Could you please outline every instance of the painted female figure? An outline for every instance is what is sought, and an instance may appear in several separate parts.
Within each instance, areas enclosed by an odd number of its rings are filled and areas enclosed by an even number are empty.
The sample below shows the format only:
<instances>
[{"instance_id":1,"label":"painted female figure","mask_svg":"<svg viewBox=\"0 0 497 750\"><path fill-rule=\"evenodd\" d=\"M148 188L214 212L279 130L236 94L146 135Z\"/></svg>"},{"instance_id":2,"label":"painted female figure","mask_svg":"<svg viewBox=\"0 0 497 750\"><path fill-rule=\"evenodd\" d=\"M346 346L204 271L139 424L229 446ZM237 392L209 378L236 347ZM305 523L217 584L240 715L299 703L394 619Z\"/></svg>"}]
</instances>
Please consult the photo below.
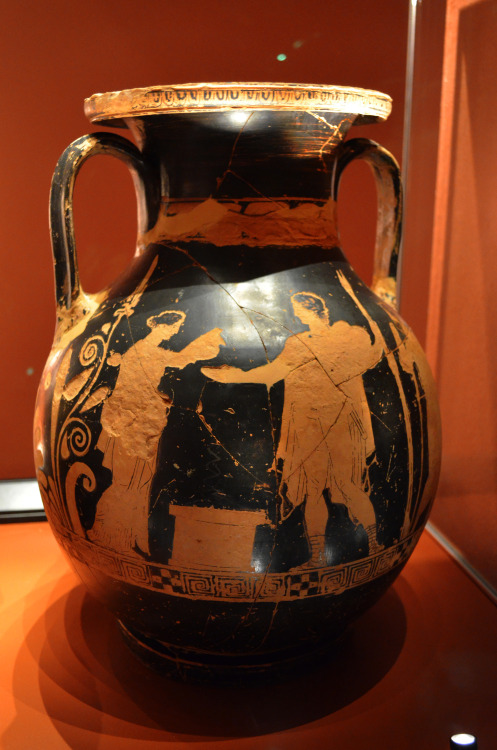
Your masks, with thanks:
<instances>
[{"instance_id":1,"label":"painted female figure","mask_svg":"<svg viewBox=\"0 0 497 750\"><path fill-rule=\"evenodd\" d=\"M123 553L149 554L148 525L150 486L155 472L159 441L167 422L172 403L171 397L158 390L165 368L182 368L199 360L208 360L216 357L224 341L219 328L215 328L199 337L178 352L163 348L161 344L170 339L179 331L185 319L185 313L177 311L165 311L159 315L150 317L146 322L151 331L146 337L138 341L123 355L111 355L107 362L119 367L119 374L113 391L103 404L101 415L102 430L97 446L104 454L103 465L112 471L112 483L99 500L94 524L87 534L92 540Z\"/></svg>"}]
</instances>

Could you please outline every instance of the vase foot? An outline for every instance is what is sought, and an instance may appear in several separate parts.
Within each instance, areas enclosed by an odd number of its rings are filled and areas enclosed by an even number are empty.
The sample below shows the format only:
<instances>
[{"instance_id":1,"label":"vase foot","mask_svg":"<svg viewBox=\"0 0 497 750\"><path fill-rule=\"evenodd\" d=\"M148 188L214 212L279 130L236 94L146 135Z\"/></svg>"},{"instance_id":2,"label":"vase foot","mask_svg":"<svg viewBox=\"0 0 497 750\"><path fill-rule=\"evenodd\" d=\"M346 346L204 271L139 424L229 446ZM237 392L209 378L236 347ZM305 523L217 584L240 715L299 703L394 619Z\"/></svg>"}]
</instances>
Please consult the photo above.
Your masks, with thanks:
<instances>
[{"instance_id":1,"label":"vase foot","mask_svg":"<svg viewBox=\"0 0 497 750\"><path fill-rule=\"evenodd\" d=\"M200 683L243 684L279 681L287 676L304 672L333 658L340 640L339 635L319 645L311 644L300 650L279 652L236 654L214 653L191 649L185 649L146 635L117 620L126 644L143 663L164 675L186 682Z\"/></svg>"}]
</instances>

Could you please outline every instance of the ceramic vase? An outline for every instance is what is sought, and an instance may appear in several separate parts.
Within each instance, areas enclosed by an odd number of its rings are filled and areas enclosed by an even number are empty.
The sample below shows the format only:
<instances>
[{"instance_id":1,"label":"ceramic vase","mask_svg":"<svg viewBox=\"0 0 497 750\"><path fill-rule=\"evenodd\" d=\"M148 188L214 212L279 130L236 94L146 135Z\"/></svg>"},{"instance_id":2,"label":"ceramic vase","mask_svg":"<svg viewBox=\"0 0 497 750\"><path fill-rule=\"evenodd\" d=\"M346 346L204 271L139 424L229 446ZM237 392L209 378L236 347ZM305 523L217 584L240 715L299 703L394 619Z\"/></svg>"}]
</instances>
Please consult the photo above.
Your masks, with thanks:
<instances>
[{"instance_id":1,"label":"ceramic vase","mask_svg":"<svg viewBox=\"0 0 497 750\"><path fill-rule=\"evenodd\" d=\"M91 96L84 106L91 122L130 130L138 146L111 132L91 133L69 145L56 167L50 197L57 308L56 334L39 390L35 421L36 470L50 526L85 584L115 615L129 644L145 660L181 677L206 678L288 669L322 650L385 591L406 564L426 521L437 485L440 459L439 419L433 382L422 349L396 309L396 274L401 222L401 181L396 160L378 144L362 138L344 140L351 126L384 119L392 107L388 95L345 87L278 84L201 84L138 89ZM136 255L117 280L98 294L86 294L79 281L72 218L73 187L80 165L94 154L109 154L125 162L133 175L138 199L139 231ZM374 280L370 289L357 277L340 248L336 218L337 193L344 168L354 159L366 160L376 177L379 208Z\"/></svg>"}]
</instances>

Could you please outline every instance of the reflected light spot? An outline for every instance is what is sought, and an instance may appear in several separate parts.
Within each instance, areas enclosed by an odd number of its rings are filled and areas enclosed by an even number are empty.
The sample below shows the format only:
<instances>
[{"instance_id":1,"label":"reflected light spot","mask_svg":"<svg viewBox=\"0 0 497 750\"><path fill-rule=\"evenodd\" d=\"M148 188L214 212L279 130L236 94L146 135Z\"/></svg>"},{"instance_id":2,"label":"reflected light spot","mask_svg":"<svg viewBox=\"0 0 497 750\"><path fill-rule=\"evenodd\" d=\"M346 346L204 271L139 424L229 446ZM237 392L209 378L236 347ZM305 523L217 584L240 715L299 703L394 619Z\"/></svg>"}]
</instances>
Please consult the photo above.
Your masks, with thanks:
<instances>
[{"instance_id":1,"label":"reflected light spot","mask_svg":"<svg viewBox=\"0 0 497 750\"><path fill-rule=\"evenodd\" d=\"M296 49L300 48L304 43L304 41L302 40L297 40L293 42L293 47Z\"/></svg>"},{"instance_id":2,"label":"reflected light spot","mask_svg":"<svg viewBox=\"0 0 497 750\"><path fill-rule=\"evenodd\" d=\"M276 59L279 61L283 61L287 59L287 58L286 54L282 53L281 53L277 55Z\"/></svg>"},{"instance_id":3,"label":"reflected light spot","mask_svg":"<svg viewBox=\"0 0 497 750\"><path fill-rule=\"evenodd\" d=\"M476 737L470 734L465 733L461 733L452 736L450 744L451 744L451 748L457 748L461 747L468 748L477 748Z\"/></svg>"},{"instance_id":4,"label":"reflected light spot","mask_svg":"<svg viewBox=\"0 0 497 750\"><path fill-rule=\"evenodd\" d=\"M233 124L244 125L250 115L250 113L246 111L240 110L235 110L230 113L230 119Z\"/></svg>"},{"instance_id":5,"label":"reflected light spot","mask_svg":"<svg viewBox=\"0 0 497 750\"><path fill-rule=\"evenodd\" d=\"M29 376L33 375L34 373L34 368L32 367L28 367L26 370L26 374Z\"/></svg>"},{"instance_id":6,"label":"reflected light spot","mask_svg":"<svg viewBox=\"0 0 497 750\"><path fill-rule=\"evenodd\" d=\"M267 560L263 560L259 558L253 558L252 563L252 565L256 573L262 573L266 570L267 566Z\"/></svg>"}]
</instances>

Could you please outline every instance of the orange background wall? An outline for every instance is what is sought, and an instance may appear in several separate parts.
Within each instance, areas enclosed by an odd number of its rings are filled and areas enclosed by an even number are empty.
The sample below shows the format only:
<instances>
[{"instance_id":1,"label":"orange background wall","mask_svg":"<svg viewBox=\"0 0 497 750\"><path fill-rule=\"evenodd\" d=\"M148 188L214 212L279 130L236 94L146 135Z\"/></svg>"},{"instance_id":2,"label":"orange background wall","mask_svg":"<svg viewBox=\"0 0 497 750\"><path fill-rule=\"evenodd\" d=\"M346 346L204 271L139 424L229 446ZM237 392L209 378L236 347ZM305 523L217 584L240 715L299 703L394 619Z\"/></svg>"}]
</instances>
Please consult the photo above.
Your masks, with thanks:
<instances>
[{"instance_id":1,"label":"orange background wall","mask_svg":"<svg viewBox=\"0 0 497 750\"><path fill-rule=\"evenodd\" d=\"M497 590L497 339L494 331L497 314L497 210L496 206L497 122L497 95L495 87L495 73L497 66L497 5L494 0L449 0L446 27L437 178L434 204L433 259L427 334L427 351L438 383L444 434L441 482L431 521L436 525Z\"/></svg>"},{"instance_id":2,"label":"orange background wall","mask_svg":"<svg viewBox=\"0 0 497 750\"><path fill-rule=\"evenodd\" d=\"M156 84L224 80L268 80L351 85L382 90L394 97L394 111L387 124L357 128L353 135L374 137L401 159L408 1L390 0L317 0L253 0L244 3L221 0L184 0L181 4L172 1L88 0L84 3L29 1L3 4L1 25L2 171L0 182L2 225L0 295L2 336L0 462L0 478L32 477L31 426L36 387L51 344L55 318L52 267L48 230L47 207L51 175L59 155L70 141L93 129L83 118L82 99L96 92ZM75 221L82 280L88 291L95 291L116 276L133 253L136 227L134 192L126 167L110 159L94 159L83 169L76 188ZM366 278L371 275L376 207L373 182L365 165L352 165L343 182L340 211L343 245L356 268ZM283 63L275 58L280 52L288 56Z\"/></svg>"}]
</instances>

